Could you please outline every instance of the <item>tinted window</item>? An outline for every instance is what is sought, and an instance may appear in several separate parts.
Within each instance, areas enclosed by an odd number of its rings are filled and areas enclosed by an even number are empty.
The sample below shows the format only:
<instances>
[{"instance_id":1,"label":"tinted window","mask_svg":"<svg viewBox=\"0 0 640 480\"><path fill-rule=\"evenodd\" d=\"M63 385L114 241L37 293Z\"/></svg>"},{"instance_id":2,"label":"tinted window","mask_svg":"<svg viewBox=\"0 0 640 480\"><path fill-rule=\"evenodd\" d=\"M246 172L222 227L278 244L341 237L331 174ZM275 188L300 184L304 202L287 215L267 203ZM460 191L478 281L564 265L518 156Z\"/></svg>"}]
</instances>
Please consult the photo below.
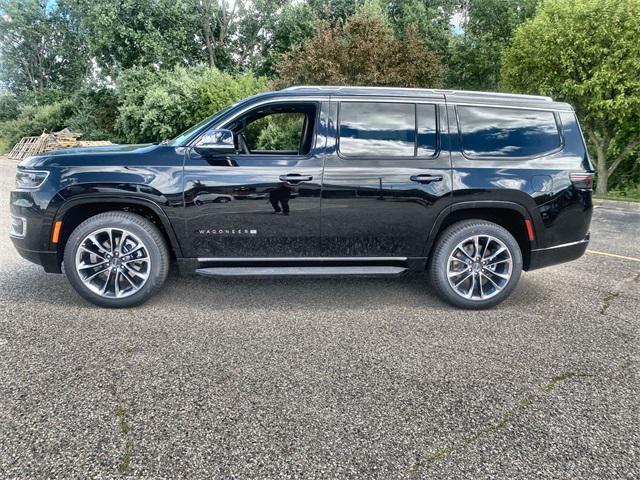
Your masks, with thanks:
<instances>
[{"instance_id":1,"label":"tinted window","mask_svg":"<svg viewBox=\"0 0 640 480\"><path fill-rule=\"evenodd\" d=\"M555 118L553 112L503 108L458 106L458 114L462 137L463 150L468 156L487 157L522 157L539 155L552 151L560 146L560 139Z\"/></svg>"},{"instance_id":2,"label":"tinted window","mask_svg":"<svg viewBox=\"0 0 640 480\"><path fill-rule=\"evenodd\" d=\"M398 103L378 103L342 102L340 106L339 135L339 151L346 156L414 156L416 135L415 120L415 105Z\"/></svg>"},{"instance_id":3,"label":"tinted window","mask_svg":"<svg viewBox=\"0 0 640 480\"><path fill-rule=\"evenodd\" d=\"M428 104L416 104L417 122L418 122L417 129L418 138L417 141L417 156L431 156L435 154L437 150L436 111L436 106Z\"/></svg>"}]
</instances>

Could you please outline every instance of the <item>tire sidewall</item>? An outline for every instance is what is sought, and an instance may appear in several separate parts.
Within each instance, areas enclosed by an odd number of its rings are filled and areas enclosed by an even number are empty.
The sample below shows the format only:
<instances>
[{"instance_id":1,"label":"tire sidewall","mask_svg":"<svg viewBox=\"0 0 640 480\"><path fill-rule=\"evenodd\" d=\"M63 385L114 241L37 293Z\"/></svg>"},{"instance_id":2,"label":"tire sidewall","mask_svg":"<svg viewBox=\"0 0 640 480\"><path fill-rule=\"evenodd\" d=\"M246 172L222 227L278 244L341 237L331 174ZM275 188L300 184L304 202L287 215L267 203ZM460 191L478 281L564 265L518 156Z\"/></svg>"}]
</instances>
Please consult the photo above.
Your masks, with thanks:
<instances>
[{"instance_id":1,"label":"tire sidewall","mask_svg":"<svg viewBox=\"0 0 640 480\"><path fill-rule=\"evenodd\" d=\"M484 309L493 307L508 298L519 282L523 264L521 251L518 243L511 233L504 228L491 222L478 220L461 222L453 225L443 232L436 247L431 263L431 279L438 292L443 299L454 306L465 309ZM495 296L482 301L465 299L456 293L448 281L447 268L449 257L459 243L475 235L491 235L503 242L508 249L512 257L512 275L506 287Z\"/></svg>"},{"instance_id":2,"label":"tire sidewall","mask_svg":"<svg viewBox=\"0 0 640 480\"><path fill-rule=\"evenodd\" d=\"M81 224L73 231L66 243L64 255L65 272L74 289L84 298L90 302L103 307L114 308L124 308L138 305L144 302L158 290L163 284L168 272L168 253L161 234L155 226L143 217L127 212L110 212L92 217ZM105 298L95 293L86 287L80 277L75 267L76 253L81 243L90 233L104 228L117 228L126 230L137 236L144 244L149 254L151 261L149 277L144 285L140 290L129 296L121 298Z\"/></svg>"}]
</instances>

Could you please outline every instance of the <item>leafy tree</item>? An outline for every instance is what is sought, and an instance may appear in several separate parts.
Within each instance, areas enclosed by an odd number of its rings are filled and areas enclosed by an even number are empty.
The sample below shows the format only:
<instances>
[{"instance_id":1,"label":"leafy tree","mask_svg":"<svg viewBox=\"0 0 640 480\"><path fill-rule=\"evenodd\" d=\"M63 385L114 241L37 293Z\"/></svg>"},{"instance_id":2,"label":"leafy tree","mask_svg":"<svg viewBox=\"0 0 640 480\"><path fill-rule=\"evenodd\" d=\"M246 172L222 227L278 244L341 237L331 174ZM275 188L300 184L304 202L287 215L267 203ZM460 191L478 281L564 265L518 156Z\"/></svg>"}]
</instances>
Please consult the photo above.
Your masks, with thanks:
<instances>
[{"instance_id":1,"label":"leafy tree","mask_svg":"<svg viewBox=\"0 0 640 480\"><path fill-rule=\"evenodd\" d=\"M443 67L438 57L428 49L413 29L407 31L404 39L396 39L391 28L383 17L371 14L363 11L349 18L344 25L339 25L319 29L311 39L287 53L276 66L278 77L274 86L284 86L300 84L368 85L377 86L436 87L441 85L444 72Z\"/></svg>"},{"instance_id":2,"label":"leafy tree","mask_svg":"<svg viewBox=\"0 0 640 480\"><path fill-rule=\"evenodd\" d=\"M640 0L575 0L571 2L560 0L546 0L536 16L517 29L511 46L505 52L501 77L505 85L514 91L546 94L572 103L576 109L588 139L594 150L597 169L597 193L606 194L610 175L640 147L640 31Z\"/></svg>"},{"instance_id":3,"label":"leafy tree","mask_svg":"<svg viewBox=\"0 0 640 480\"><path fill-rule=\"evenodd\" d=\"M19 92L57 88L70 89L78 86L86 74L88 63L88 53L81 40L76 20L70 15L67 3L61 0L53 4L43 0L0 0L0 81L14 92Z\"/></svg>"},{"instance_id":4,"label":"leafy tree","mask_svg":"<svg viewBox=\"0 0 640 480\"><path fill-rule=\"evenodd\" d=\"M464 34L452 37L448 59L449 72L447 84L452 87L479 90L497 90L499 85L502 51L508 45L514 30L522 23L534 15L539 0L469 0L467 5L466 20L463 26Z\"/></svg>"},{"instance_id":5,"label":"leafy tree","mask_svg":"<svg viewBox=\"0 0 640 480\"><path fill-rule=\"evenodd\" d=\"M172 67L180 64L184 65L205 60L201 46L195 37L199 30L198 13L194 0L103 0L99 1L69 0L73 14L77 18L83 33L99 66L109 75L116 76L123 70L136 66Z\"/></svg>"},{"instance_id":6,"label":"leafy tree","mask_svg":"<svg viewBox=\"0 0 640 480\"><path fill-rule=\"evenodd\" d=\"M201 66L192 68L176 67L172 70L158 71L137 67L124 72L118 83L120 101L119 114L116 127L127 142L151 142L173 137L204 118L245 97L256 93L266 87L266 81L251 74L241 75L233 75Z\"/></svg>"},{"instance_id":7,"label":"leafy tree","mask_svg":"<svg viewBox=\"0 0 640 480\"><path fill-rule=\"evenodd\" d=\"M317 12L307 3L300 2L294 3L287 1L258 0L254 3L255 13L243 21L239 32L253 32L244 37L254 39L253 43L245 42L244 47L239 49L243 54L242 58L246 59L246 65L259 73L272 76L274 64L287 52L294 46L302 43L312 37L316 30L319 19Z\"/></svg>"},{"instance_id":8,"label":"leafy tree","mask_svg":"<svg viewBox=\"0 0 640 480\"><path fill-rule=\"evenodd\" d=\"M411 28L416 31L430 49L443 57L447 54L452 28L450 23L453 15L459 7L460 0L392 0L387 4L392 23L396 32L400 36L406 31Z\"/></svg>"},{"instance_id":9,"label":"leafy tree","mask_svg":"<svg viewBox=\"0 0 640 480\"><path fill-rule=\"evenodd\" d=\"M345 21L349 17L355 14L358 4L363 2L356 0L307 0L310 7L315 13L317 17L333 26Z\"/></svg>"}]
</instances>

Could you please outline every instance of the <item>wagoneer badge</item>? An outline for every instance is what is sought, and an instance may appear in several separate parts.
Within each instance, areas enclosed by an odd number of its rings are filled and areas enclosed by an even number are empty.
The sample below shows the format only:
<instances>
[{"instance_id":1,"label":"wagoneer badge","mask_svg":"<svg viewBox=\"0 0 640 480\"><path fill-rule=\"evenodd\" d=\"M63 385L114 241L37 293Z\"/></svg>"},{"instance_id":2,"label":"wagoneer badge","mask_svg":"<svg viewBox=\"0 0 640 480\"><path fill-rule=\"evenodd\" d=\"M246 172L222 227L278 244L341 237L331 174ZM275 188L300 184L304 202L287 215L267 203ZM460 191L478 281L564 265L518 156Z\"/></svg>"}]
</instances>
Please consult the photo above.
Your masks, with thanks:
<instances>
[{"instance_id":1,"label":"wagoneer badge","mask_svg":"<svg viewBox=\"0 0 640 480\"><path fill-rule=\"evenodd\" d=\"M211 229L200 229L196 232L201 235L257 235L257 229L227 229L213 228Z\"/></svg>"}]
</instances>

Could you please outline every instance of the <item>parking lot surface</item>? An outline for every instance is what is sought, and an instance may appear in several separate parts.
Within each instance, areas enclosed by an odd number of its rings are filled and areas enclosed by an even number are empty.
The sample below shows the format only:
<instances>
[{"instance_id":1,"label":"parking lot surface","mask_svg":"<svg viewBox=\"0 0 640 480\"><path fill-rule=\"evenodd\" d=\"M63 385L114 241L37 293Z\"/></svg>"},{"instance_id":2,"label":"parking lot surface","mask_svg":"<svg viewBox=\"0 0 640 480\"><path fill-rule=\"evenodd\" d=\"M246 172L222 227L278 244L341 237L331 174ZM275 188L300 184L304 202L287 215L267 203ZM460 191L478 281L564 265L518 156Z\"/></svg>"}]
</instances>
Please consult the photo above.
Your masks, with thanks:
<instances>
[{"instance_id":1,"label":"parking lot surface","mask_svg":"<svg viewBox=\"0 0 640 480\"><path fill-rule=\"evenodd\" d=\"M0 157L0 355L0 478L226 478L249 479L306 478L385 479L408 478L539 478L578 479L640 478L639 337L640 311L640 206L600 201L594 213L590 251L578 261L524 274L512 298L493 310L478 312L456 310L435 299L423 274L392 279L226 280L171 275L162 291L143 307L127 310L103 310L84 302L61 275L48 274L17 256L8 237L8 195L17 163Z\"/></svg>"}]
</instances>

